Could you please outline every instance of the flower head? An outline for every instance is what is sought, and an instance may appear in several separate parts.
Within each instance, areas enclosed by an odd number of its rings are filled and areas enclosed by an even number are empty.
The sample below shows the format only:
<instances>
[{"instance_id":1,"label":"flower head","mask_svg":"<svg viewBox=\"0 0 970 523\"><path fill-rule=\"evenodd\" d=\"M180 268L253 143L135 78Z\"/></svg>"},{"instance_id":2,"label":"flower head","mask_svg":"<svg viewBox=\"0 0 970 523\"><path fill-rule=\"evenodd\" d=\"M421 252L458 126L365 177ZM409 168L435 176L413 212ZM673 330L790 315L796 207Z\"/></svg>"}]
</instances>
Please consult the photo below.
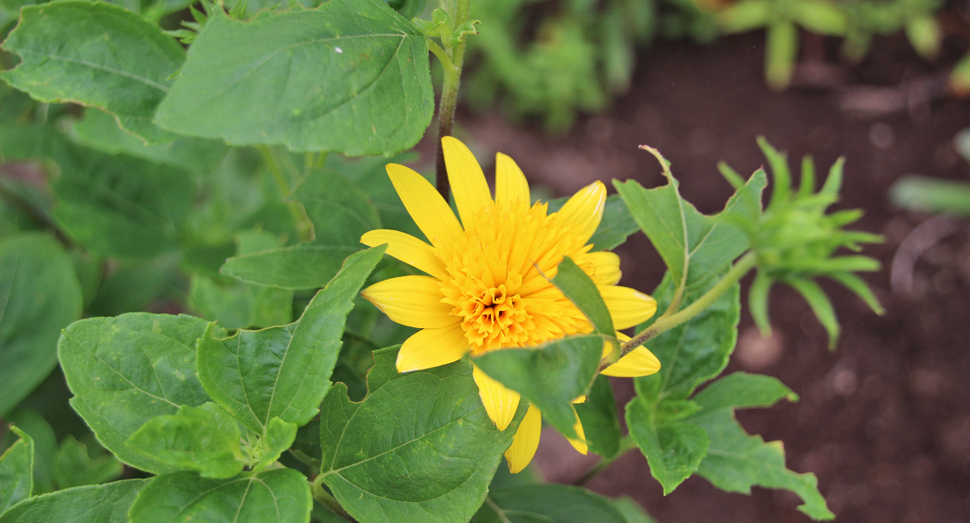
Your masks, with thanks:
<instances>
[{"instance_id":1,"label":"flower head","mask_svg":"<svg viewBox=\"0 0 970 523\"><path fill-rule=\"evenodd\" d=\"M656 302L649 296L630 288L615 285L620 280L619 258L611 252L591 252L589 241L601 221L606 198L606 187L598 181L577 192L558 212L548 213L548 203L531 203L530 189L521 170L509 156L499 153L496 158L496 189L494 200L480 166L466 146L453 137L444 137L442 143L449 178L461 222L431 184L415 171L399 164L388 164L387 172L404 205L430 243L398 231L378 230L367 232L360 241L369 246L388 244L387 253L427 274L388 279L364 290L362 294L397 323L422 329L404 342L397 358L397 369L403 373L452 363L467 354L477 355L493 350L536 345L568 335L592 332L592 326L582 312L549 281L566 255L573 259L597 285L618 330L645 322L656 310ZM494 381L476 366L472 372L487 414L501 431L511 423L520 401L519 394ZM505 455L514 473L528 465L538 445L541 417L539 410L531 405ZM646 348L640 347L606 369L603 374L628 377L647 375L659 370L660 363ZM576 431L581 439L570 442L583 454L587 451L578 417Z\"/></svg>"}]
</instances>

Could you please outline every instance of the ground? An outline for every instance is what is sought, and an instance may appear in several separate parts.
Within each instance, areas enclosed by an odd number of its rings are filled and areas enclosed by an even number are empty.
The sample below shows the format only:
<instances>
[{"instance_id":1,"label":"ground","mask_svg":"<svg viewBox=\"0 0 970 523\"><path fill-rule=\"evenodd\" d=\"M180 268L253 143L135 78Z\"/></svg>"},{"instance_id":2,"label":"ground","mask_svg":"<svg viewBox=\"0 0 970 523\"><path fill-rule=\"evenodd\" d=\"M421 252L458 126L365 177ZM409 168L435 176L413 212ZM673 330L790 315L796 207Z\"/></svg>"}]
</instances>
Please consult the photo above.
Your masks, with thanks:
<instances>
[{"instance_id":1,"label":"ground","mask_svg":"<svg viewBox=\"0 0 970 523\"><path fill-rule=\"evenodd\" d=\"M841 522L970 523L970 331L970 232L965 221L941 220L935 224L952 233L928 249L911 271L903 266L895 289L890 277L893 258L905 238L925 239L927 227L910 234L930 216L903 212L891 205L886 191L895 179L911 173L970 181L970 167L951 145L955 133L970 125L970 102L945 95L938 88L955 51L931 64L918 59L902 38L878 39L873 54L856 67L802 67L797 87L781 93L770 92L762 80L763 34L755 33L722 39L710 47L664 42L642 53L630 93L616 100L607 114L581 118L575 129L563 137L546 136L536 127L515 127L496 115L459 114L463 129L479 146L504 152L517 160L530 180L550 186L559 195L568 194L596 179L636 179L649 188L663 183L657 162L636 145L656 146L670 160L685 197L706 213L718 211L731 191L715 169L721 159L742 173L750 173L765 162L754 141L759 134L797 159L811 153L824 173L840 154L847 157L845 186L839 208L863 208L866 214L855 227L885 235L887 242L864 251L883 262L882 271L865 276L888 311L878 317L850 294L828 284L844 329L836 351L826 350L826 334L803 301L790 290L778 287L772 291L770 310L776 337L766 341L757 336L749 316L742 316L739 346L726 372L741 370L775 375L801 396L800 402L742 412L738 418L750 433L785 442L788 466L798 472L814 472L831 509ZM665 498L640 453L632 452L587 484L591 489L609 495L629 494L662 523L749 522L807 522L793 494L756 488L751 496L721 492L699 477L691 478ZM620 249L625 284L650 292L660 280L664 269L646 238L639 234ZM569 483L579 478L591 461L575 458L565 442L546 436L536 462L549 479ZM619 403L633 395L630 380L614 381ZM865 106L871 110L866 114L850 111Z\"/></svg>"}]
</instances>

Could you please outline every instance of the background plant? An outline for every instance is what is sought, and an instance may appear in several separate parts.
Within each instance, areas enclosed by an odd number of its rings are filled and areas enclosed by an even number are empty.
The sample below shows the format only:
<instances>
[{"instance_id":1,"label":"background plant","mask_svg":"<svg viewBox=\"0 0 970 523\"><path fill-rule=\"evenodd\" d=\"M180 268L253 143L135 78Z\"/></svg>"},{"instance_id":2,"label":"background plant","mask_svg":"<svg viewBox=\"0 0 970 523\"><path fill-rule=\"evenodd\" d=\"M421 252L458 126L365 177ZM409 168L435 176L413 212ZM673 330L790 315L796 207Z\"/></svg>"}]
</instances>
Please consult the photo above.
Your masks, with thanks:
<instances>
[{"instance_id":1,"label":"background plant","mask_svg":"<svg viewBox=\"0 0 970 523\"><path fill-rule=\"evenodd\" d=\"M436 19L412 23L378 0L335 0L319 6L238 4L200 6L181 30L164 31L185 4L117 5L70 0L25 7L3 45L9 63L0 105L0 152L5 163L0 210L0 295L6 300L0 322L0 415L6 420L0 470L0 522L53 521L420 521L504 521L512 511L561 520L643 521L646 516L630 502L501 472L500 459L514 431L497 432L481 410L468 361L403 375L393 370L397 344L413 332L395 325L357 296L361 286L412 270L358 243L362 233L382 226L419 236L383 171L388 161L403 162L431 123L434 104L428 59L431 51L462 73L458 50L471 32L467 3L442 2ZM569 367L552 358L542 370L582 386L589 400L579 409L591 450L604 459L591 473L638 447L667 493L695 472L727 491L748 492L752 484L794 490L803 500L802 510L818 520L831 517L811 475L787 471L780 447L745 433L732 416L735 409L770 405L797 396L774 378L737 373L719 379L737 339L740 277L756 268L768 281L784 281L804 294L828 328L836 319L812 283L817 276L831 276L865 296L865 291L843 275L875 267L860 257L832 256L837 248L873 239L840 231L853 214L824 214L839 192L840 163L816 194L813 169L803 167L800 188L793 192L783 156L764 144L775 182L774 196L764 212L760 201L768 176L760 170L746 180L724 169L737 191L719 215L703 216L681 197L668 163L654 150L669 184L653 189L619 181L592 244L610 250L640 230L650 238L669 269L654 294L666 312L644 325L623 352L645 341L664 363L660 374L636 380L637 396L625 407L629 434L622 435L609 382L597 376L602 346L564 338L536 349L538 355L574 352L585 364ZM541 370L498 351L491 368L497 380ZM601 297L575 293L578 307L588 311ZM533 397L534 402L555 405L560 397ZM404 14L420 4L393 3ZM527 395L523 382L505 383Z\"/></svg>"}]
</instances>

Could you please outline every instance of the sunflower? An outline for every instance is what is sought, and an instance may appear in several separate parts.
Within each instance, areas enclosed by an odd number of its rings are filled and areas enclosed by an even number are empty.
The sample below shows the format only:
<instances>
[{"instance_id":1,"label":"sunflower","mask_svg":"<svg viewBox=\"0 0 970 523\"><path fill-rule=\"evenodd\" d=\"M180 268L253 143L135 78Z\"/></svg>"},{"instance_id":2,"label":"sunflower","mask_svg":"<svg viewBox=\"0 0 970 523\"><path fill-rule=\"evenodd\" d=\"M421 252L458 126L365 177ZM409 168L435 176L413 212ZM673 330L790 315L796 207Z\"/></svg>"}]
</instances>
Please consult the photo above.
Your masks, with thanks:
<instances>
[{"instance_id":1,"label":"sunflower","mask_svg":"<svg viewBox=\"0 0 970 523\"><path fill-rule=\"evenodd\" d=\"M634 289L616 285L620 278L619 257L612 252L591 252L589 241L602 219L607 191L602 182L594 182L571 197L558 212L548 213L548 203L531 203L530 189L523 173L511 158L499 152L496 157L496 188L494 200L480 166L465 144L452 137L443 137L442 146L459 218L429 182L412 170L400 164L388 164L386 170L405 207L429 242L395 230L374 230L363 235L361 242L369 246L388 244L387 253L427 274L391 278L368 287L361 294L397 323L421 329L403 343L395 363L399 372L415 371L453 363L468 353L478 355L494 350L532 346L570 335L592 332L592 326L583 313L550 282L563 258L569 256L596 284L618 330L644 322L656 312L656 300ZM474 366L473 376L486 412L499 430L505 430L511 422L521 397ZM537 448L541 429L541 412L530 405L505 456L513 473L522 470L531 460ZM660 363L650 351L640 346L603 371L604 375L624 377L644 376L659 371ZM569 440L580 453L587 453L585 438L577 415L576 431L579 438Z\"/></svg>"}]
</instances>

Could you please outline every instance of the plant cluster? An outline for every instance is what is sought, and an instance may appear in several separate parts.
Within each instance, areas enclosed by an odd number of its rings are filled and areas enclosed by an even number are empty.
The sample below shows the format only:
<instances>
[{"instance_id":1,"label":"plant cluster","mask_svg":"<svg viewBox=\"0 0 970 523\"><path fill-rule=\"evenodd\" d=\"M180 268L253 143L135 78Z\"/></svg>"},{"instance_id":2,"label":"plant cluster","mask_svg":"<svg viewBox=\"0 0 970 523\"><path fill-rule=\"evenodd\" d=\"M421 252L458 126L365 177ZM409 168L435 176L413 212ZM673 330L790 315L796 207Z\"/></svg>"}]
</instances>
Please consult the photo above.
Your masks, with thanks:
<instances>
[{"instance_id":1,"label":"plant cluster","mask_svg":"<svg viewBox=\"0 0 970 523\"><path fill-rule=\"evenodd\" d=\"M589 477L629 451L640 450L666 494L695 472L726 491L747 493L754 485L795 491L812 519L832 519L813 474L788 471L781 445L747 434L733 417L737 409L769 406L798 396L775 378L741 373L720 377L737 342L741 277L758 270L752 309L765 326L768 288L776 280L802 292L835 339L835 315L814 279L829 276L877 305L855 272L875 269L873 260L835 252L876 238L842 230L857 214L825 211L837 198L842 172L838 162L817 194L810 162L804 164L800 189L794 192L783 155L763 143L776 186L768 207L761 206L768 175L760 169L746 180L724 167L736 191L720 214L704 216L681 196L669 164L654 150L669 183L650 190L633 181L614 181L614 197L598 181L567 199L535 203L524 174L509 156L496 155L494 193L474 155L450 134L467 37L477 30L468 0L443 0L430 20L410 22L420 3L373 0L332 0L321 5L203 4L201 11L176 1L130 5L63 0L24 7L2 46L13 66L1 72L0 137L0 415L5 420L0 458L0 523L401 521L504 522L528 519L637 523L649 518L634 503L539 480L527 470L544 420L584 451L603 457ZM609 250L640 232L649 237L668 269L652 296L620 285L619 258ZM429 55L436 55L447 72L439 107L440 159L436 184L402 164L431 123L434 107ZM608 376L634 378L637 394L624 408L629 434L623 434ZM168 32L157 22L174 11L187 15L183 28Z\"/></svg>"},{"instance_id":2,"label":"plant cluster","mask_svg":"<svg viewBox=\"0 0 970 523\"><path fill-rule=\"evenodd\" d=\"M627 91L638 51L647 49L657 36L666 39L690 38L701 43L709 43L722 35L764 30L766 34L765 51L765 78L769 86L780 91L789 85L799 55L800 30L843 38L842 57L855 63L867 55L873 36L903 32L919 54L929 60L937 55L943 33L934 15L944 4L938 0L742 0L731 3L713 0L610 0L604 3L581 0L558 2L535 0L500 0L481 5L475 15L493 29L473 41L471 58L476 67L469 77L468 99L476 106L491 107L496 99L503 99L510 116L540 116L547 130L560 133L571 127L577 112L602 112L612 98ZM970 62L957 68L954 85L970 85L964 78L970 68Z\"/></svg>"}]
</instances>

